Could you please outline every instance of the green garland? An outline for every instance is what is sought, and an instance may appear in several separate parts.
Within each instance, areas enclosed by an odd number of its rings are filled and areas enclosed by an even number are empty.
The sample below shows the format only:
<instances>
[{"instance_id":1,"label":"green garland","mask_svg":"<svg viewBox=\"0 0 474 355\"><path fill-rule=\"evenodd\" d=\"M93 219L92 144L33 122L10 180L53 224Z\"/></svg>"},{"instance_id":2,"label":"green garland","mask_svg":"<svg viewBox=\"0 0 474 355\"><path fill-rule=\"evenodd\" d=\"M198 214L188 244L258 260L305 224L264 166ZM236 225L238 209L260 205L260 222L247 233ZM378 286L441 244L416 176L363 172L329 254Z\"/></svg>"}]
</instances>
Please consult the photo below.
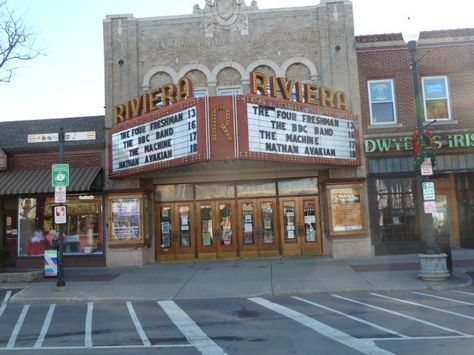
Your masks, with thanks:
<instances>
[{"instance_id":1,"label":"green garland","mask_svg":"<svg viewBox=\"0 0 474 355\"><path fill-rule=\"evenodd\" d=\"M423 131L420 136L417 130L413 134L413 146L415 151L414 168L416 172L421 172L421 164L425 161L426 157L431 159L432 167L434 168L436 164L436 152L437 146L434 141L432 132L428 131Z\"/></svg>"}]
</instances>

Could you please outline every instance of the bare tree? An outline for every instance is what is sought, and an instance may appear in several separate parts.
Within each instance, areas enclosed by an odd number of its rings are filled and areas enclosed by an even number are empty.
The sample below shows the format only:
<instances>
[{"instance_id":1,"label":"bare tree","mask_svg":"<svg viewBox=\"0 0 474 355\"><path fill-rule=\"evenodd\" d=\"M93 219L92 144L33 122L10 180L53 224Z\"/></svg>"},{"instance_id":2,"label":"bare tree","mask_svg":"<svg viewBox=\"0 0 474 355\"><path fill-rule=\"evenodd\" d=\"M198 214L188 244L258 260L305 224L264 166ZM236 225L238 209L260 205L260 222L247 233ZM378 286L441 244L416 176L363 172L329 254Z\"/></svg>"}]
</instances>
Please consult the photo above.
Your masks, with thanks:
<instances>
[{"instance_id":1,"label":"bare tree","mask_svg":"<svg viewBox=\"0 0 474 355\"><path fill-rule=\"evenodd\" d=\"M41 54L40 50L35 49L35 43L36 35L29 31L23 20L15 17L13 12L8 7L6 0L0 0L0 82L9 82L12 78L14 70L18 69L20 62L27 61L33 59Z\"/></svg>"}]
</instances>

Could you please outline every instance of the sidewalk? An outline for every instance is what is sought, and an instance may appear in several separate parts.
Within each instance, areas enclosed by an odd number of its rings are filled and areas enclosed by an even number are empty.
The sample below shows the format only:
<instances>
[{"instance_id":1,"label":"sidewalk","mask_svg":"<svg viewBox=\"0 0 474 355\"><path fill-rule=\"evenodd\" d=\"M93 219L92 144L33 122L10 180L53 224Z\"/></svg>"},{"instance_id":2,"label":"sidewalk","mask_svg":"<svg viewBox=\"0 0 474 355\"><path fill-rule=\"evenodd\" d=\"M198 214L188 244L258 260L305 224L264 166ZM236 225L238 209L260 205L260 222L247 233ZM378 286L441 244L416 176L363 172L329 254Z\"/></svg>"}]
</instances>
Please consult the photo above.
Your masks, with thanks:
<instances>
[{"instance_id":1,"label":"sidewalk","mask_svg":"<svg viewBox=\"0 0 474 355\"><path fill-rule=\"evenodd\" d=\"M273 258L252 260L206 261L163 263L139 267L117 268L65 268L66 289L57 292L55 279L42 280L22 285L1 283L2 288L23 289L11 298L12 303L64 303L94 301L125 301L243 297L264 296L274 296L298 293L409 289L439 289L472 286L472 280L465 272L474 272L474 250L462 249L453 249L453 257L455 269L452 277L445 281L433 282L423 281L418 278L419 268L418 255L383 256L367 258L336 260L326 257Z\"/></svg>"}]
</instances>

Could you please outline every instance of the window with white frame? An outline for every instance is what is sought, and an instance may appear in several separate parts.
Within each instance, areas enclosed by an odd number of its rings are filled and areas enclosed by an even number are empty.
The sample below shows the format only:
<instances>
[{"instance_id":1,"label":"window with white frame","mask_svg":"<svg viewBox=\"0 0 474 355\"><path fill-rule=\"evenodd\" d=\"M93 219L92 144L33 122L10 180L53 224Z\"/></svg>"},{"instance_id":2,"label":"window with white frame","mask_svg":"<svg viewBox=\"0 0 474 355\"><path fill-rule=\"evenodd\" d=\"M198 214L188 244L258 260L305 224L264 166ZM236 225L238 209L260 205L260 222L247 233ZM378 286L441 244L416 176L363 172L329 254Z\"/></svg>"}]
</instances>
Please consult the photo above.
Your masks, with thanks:
<instances>
[{"instance_id":1,"label":"window with white frame","mask_svg":"<svg viewBox=\"0 0 474 355\"><path fill-rule=\"evenodd\" d=\"M396 123L397 119L396 118L395 97L394 92L394 83L392 79L388 79L386 80L377 80L369 81L368 84L371 124L391 124Z\"/></svg>"},{"instance_id":2,"label":"window with white frame","mask_svg":"<svg viewBox=\"0 0 474 355\"><path fill-rule=\"evenodd\" d=\"M221 96L225 96L240 95L242 90L241 89L240 85L239 87L226 87L218 88L218 95Z\"/></svg>"},{"instance_id":3,"label":"window with white frame","mask_svg":"<svg viewBox=\"0 0 474 355\"><path fill-rule=\"evenodd\" d=\"M199 98L208 96L208 91L205 87L204 89L194 89L194 96L195 98Z\"/></svg>"},{"instance_id":4,"label":"window with white frame","mask_svg":"<svg viewBox=\"0 0 474 355\"><path fill-rule=\"evenodd\" d=\"M436 76L434 77L423 77L422 80L425 115L426 120L447 120L451 119L450 110L450 106L448 84L447 76Z\"/></svg>"}]
</instances>

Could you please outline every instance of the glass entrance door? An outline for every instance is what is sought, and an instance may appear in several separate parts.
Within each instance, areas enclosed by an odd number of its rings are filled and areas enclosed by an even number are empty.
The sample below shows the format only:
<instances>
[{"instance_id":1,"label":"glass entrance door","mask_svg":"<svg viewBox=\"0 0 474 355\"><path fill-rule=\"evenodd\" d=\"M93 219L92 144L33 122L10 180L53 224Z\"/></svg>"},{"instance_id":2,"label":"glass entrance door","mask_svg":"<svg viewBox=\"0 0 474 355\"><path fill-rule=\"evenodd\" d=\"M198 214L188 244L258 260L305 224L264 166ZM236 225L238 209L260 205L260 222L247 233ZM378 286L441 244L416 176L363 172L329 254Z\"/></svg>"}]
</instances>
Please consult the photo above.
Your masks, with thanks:
<instances>
[{"instance_id":1,"label":"glass entrance door","mask_svg":"<svg viewBox=\"0 0 474 355\"><path fill-rule=\"evenodd\" d=\"M292 197L288 198L281 198L279 202L280 208L282 255L287 256L314 255L322 255L319 204L318 197Z\"/></svg>"},{"instance_id":2,"label":"glass entrance door","mask_svg":"<svg viewBox=\"0 0 474 355\"><path fill-rule=\"evenodd\" d=\"M196 215L198 235L198 259L232 258L236 258L237 254L237 243L235 237L235 202L228 200L216 201L197 202Z\"/></svg>"},{"instance_id":3,"label":"glass entrance door","mask_svg":"<svg viewBox=\"0 0 474 355\"><path fill-rule=\"evenodd\" d=\"M239 241L240 257L246 257L273 256L279 256L279 236L278 238L276 199L254 199L250 200L241 200L238 202L239 208Z\"/></svg>"},{"instance_id":4,"label":"glass entrance door","mask_svg":"<svg viewBox=\"0 0 474 355\"><path fill-rule=\"evenodd\" d=\"M193 260L196 256L195 236L193 218L193 208L191 203L173 203L171 204L161 204L157 206L156 211L157 215L156 218L157 224L156 229L157 233L156 247L158 260Z\"/></svg>"},{"instance_id":5,"label":"glass entrance door","mask_svg":"<svg viewBox=\"0 0 474 355\"><path fill-rule=\"evenodd\" d=\"M17 211L5 211L3 215L3 231L2 235L4 236L4 240L1 241L0 247L3 246L9 250L10 254L9 259L7 263L10 265L14 265L16 263L17 249L18 234Z\"/></svg>"}]
</instances>

